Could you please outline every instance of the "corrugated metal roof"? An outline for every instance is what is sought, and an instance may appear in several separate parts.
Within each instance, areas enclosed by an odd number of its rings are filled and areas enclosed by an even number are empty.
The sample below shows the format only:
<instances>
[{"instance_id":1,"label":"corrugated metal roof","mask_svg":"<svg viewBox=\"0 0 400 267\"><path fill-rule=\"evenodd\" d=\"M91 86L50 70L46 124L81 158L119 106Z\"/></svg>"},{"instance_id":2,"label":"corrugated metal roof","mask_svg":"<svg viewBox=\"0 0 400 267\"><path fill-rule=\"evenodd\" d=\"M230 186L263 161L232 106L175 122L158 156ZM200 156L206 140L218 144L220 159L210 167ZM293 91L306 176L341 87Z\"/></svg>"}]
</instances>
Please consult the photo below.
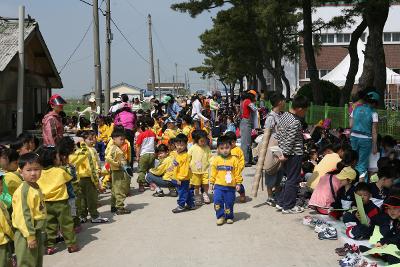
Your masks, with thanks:
<instances>
[{"instance_id":1,"label":"corrugated metal roof","mask_svg":"<svg viewBox=\"0 0 400 267\"><path fill-rule=\"evenodd\" d=\"M10 21L0 20L0 71L3 71L18 51L18 21ZM35 22L25 22L25 41L35 29L38 24Z\"/></svg>"}]
</instances>

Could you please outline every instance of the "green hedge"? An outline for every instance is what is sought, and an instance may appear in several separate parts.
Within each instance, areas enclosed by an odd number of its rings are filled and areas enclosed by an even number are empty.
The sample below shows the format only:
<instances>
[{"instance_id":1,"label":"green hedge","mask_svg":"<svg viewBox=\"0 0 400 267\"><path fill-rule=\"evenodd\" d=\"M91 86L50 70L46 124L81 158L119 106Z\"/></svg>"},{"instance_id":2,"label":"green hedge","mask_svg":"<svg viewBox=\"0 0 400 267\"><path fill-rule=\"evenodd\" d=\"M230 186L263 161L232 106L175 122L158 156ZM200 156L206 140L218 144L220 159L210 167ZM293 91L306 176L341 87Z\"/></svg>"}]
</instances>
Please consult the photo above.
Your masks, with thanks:
<instances>
[{"instance_id":1,"label":"green hedge","mask_svg":"<svg viewBox=\"0 0 400 267\"><path fill-rule=\"evenodd\" d=\"M320 80L320 87L322 91L323 102L329 104L327 105L337 107L339 106L340 96L340 88L338 87L334 84L328 81ZM311 102L315 102L313 98L311 83L309 83L304 85L299 89L297 94L306 96Z\"/></svg>"}]
</instances>

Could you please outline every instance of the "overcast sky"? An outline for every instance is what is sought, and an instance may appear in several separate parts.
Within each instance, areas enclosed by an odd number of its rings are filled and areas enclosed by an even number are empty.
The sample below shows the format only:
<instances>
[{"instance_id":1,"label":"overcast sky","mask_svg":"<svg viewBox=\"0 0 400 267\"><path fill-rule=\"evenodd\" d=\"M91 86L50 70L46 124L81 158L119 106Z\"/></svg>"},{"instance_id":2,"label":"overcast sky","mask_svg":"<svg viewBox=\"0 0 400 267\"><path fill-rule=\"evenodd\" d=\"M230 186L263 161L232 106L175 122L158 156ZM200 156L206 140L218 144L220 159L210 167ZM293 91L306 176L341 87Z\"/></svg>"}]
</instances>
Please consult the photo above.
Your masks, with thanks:
<instances>
[{"instance_id":1,"label":"overcast sky","mask_svg":"<svg viewBox=\"0 0 400 267\"><path fill-rule=\"evenodd\" d=\"M149 55L148 48L147 14L151 13L154 27L153 38L155 61L159 57L161 68L161 81L172 81L172 77L175 73L174 63L178 62L178 80L184 82L184 71L188 71L192 89L201 89L207 87L207 82L201 79L197 73L189 72L190 67L200 65L203 57L197 51L200 45L198 36L206 29L211 27L211 18L212 14L207 12L193 19L189 15L176 12L170 9L170 5L181 0L111 0L111 11L113 19L137 50L148 60ZM60 69L80 41L92 20L92 7L77 0L0 0L0 16L7 17L18 17L18 6L22 4L26 6L26 12L39 23L40 28L58 70ZM94 84L93 55L93 32L91 28L79 49L61 74L64 87L60 92L65 97L79 96L90 91ZM113 37L112 50L112 85L120 82L124 82L144 88L149 79L149 64L136 55L112 24ZM104 34L105 18L100 14L100 39L103 82L104 80ZM105 9L105 2L101 7Z\"/></svg>"}]
</instances>

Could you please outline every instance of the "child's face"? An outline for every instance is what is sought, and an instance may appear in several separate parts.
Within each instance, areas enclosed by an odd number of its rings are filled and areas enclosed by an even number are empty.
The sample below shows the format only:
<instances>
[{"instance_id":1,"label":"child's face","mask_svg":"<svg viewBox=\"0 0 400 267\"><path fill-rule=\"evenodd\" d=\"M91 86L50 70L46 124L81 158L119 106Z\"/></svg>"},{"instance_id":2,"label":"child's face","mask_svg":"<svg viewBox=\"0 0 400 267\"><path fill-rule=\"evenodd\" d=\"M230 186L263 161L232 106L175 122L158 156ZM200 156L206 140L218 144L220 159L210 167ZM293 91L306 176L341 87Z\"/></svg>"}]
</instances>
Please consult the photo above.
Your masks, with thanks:
<instances>
[{"instance_id":1,"label":"child's face","mask_svg":"<svg viewBox=\"0 0 400 267\"><path fill-rule=\"evenodd\" d=\"M28 163L22 168L20 172L25 181L32 183L35 183L40 178L41 174L42 167L41 166L39 163L33 162L35 163Z\"/></svg>"},{"instance_id":2,"label":"child's face","mask_svg":"<svg viewBox=\"0 0 400 267\"><path fill-rule=\"evenodd\" d=\"M167 128L170 129L174 129L175 128L175 124L171 122L170 121L167 125Z\"/></svg>"},{"instance_id":3,"label":"child's face","mask_svg":"<svg viewBox=\"0 0 400 267\"><path fill-rule=\"evenodd\" d=\"M171 144L168 144L169 151L173 151L176 150L175 144L173 143L169 143Z\"/></svg>"},{"instance_id":4,"label":"child's face","mask_svg":"<svg viewBox=\"0 0 400 267\"><path fill-rule=\"evenodd\" d=\"M29 143L24 143L23 145L18 152L19 152L19 155L23 155L28 153L31 152L30 146Z\"/></svg>"},{"instance_id":5,"label":"child's face","mask_svg":"<svg viewBox=\"0 0 400 267\"><path fill-rule=\"evenodd\" d=\"M176 142L175 145L177 152L180 153L184 152L187 148L187 144L183 142Z\"/></svg>"},{"instance_id":6,"label":"child's face","mask_svg":"<svg viewBox=\"0 0 400 267\"><path fill-rule=\"evenodd\" d=\"M113 138L114 144L120 147L125 143L125 137L121 136L117 137L115 137Z\"/></svg>"},{"instance_id":7,"label":"child's face","mask_svg":"<svg viewBox=\"0 0 400 267\"><path fill-rule=\"evenodd\" d=\"M391 188L393 184L393 179L383 178L383 187L386 188Z\"/></svg>"},{"instance_id":8,"label":"child's face","mask_svg":"<svg viewBox=\"0 0 400 267\"><path fill-rule=\"evenodd\" d=\"M359 190L361 191L357 191L356 194L359 194L357 195L361 196L362 200L363 200L363 204L367 204L369 202L370 198L370 193L367 191Z\"/></svg>"},{"instance_id":9,"label":"child's face","mask_svg":"<svg viewBox=\"0 0 400 267\"><path fill-rule=\"evenodd\" d=\"M0 168L3 169L7 169L7 167L9 163L8 158L6 157L0 157Z\"/></svg>"},{"instance_id":10,"label":"child's face","mask_svg":"<svg viewBox=\"0 0 400 267\"><path fill-rule=\"evenodd\" d=\"M392 207L388 206L386 210L387 214L394 220L399 219L400 217L400 208Z\"/></svg>"},{"instance_id":11,"label":"child's face","mask_svg":"<svg viewBox=\"0 0 400 267\"><path fill-rule=\"evenodd\" d=\"M87 145L91 147L93 147L96 143L96 139L94 135L90 135L89 137L84 140Z\"/></svg>"},{"instance_id":12,"label":"child's face","mask_svg":"<svg viewBox=\"0 0 400 267\"><path fill-rule=\"evenodd\" d=\"M206 146L207 144L207 140L204 138L200 138L198 142L198 145L202 147Z\"/></svg>"},{"instance_id":13,"label":"child's face","mask_svg":"<svg viewBox=\"0 0 400 267\"><path fill-rule=\"evenodd\" d=\"M217 151L219 155L226 157L230 155L231 151L231 145L229 144L222 144L217 147Z\"/></svg>"},{"instance_id":14,"label":"child's face","mask_svg":"<svg viewBox=\"0 0 400 267\"><path fill-rule=\"evenodd\" d=\"M161 159L159 160L164 159L168 156L168 152L159 152L158 155L158 159Z\"/></svg>"},{"instance_id":15,"label":"child's face","mask_svg":"<svg viewBox=\"0 0 400 267\"><path fill-rule=\"evenodd\" d=\"M8 169L6 170L12 172L17 170L18 168L18 161L11 161L13 162L9 162L9 163L6 168Z\"/></svg>"}]
</instances>

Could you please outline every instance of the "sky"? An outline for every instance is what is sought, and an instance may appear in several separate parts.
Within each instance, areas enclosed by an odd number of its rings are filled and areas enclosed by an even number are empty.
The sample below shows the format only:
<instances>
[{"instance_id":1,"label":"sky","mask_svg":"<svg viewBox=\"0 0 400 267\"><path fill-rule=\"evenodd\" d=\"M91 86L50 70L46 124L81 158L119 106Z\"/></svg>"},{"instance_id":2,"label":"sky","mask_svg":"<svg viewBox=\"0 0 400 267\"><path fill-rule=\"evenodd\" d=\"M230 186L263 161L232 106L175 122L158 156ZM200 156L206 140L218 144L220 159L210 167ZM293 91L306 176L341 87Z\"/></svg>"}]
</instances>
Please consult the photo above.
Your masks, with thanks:
<instances>
[{"instance_id":1,"label":"sky","mask_svg":"<svg viewBox=\"0 0 400 267\"><path fill-rule=\"evenodd\" d=\"M187 14L174 11L170 8L172 3L181 2L177 0L111 0L111 13L114 21L132 44L147 61L149 57L147 14L152 14L153 30L154 62L160 58L160 70L161 82L172 82L172 78L175 73L175 61L178 65L178 81L183 82L185 71L189 76L191 89L195 90L207 88L208 82L201 79L197 73L189 71L189 68L201 65L203 58L197 51L201 44L198 36L212 25L211 17L213 13L205 12L194 19ZM84 35L92 21L92 7L78 0L0 0L0 16L7 17L18 17L18 5L25 5L25 12L38 22L40 29L58 70L63 66ZM125 82L144 89L150 77L150 65L138 56L120 34L112 24L113 39L111 49L111 85ZM83 94L90 92L94 87L93 48L93 29L91 27L82 44L60 75L65 88L56 91L66 97L79 97ZM99 13L102 78L104 82L104 74L105 18ZM105 2L100 8L105 9ZM99 4L104 0L99 0Z\"/></svg>"}]
</instances>

